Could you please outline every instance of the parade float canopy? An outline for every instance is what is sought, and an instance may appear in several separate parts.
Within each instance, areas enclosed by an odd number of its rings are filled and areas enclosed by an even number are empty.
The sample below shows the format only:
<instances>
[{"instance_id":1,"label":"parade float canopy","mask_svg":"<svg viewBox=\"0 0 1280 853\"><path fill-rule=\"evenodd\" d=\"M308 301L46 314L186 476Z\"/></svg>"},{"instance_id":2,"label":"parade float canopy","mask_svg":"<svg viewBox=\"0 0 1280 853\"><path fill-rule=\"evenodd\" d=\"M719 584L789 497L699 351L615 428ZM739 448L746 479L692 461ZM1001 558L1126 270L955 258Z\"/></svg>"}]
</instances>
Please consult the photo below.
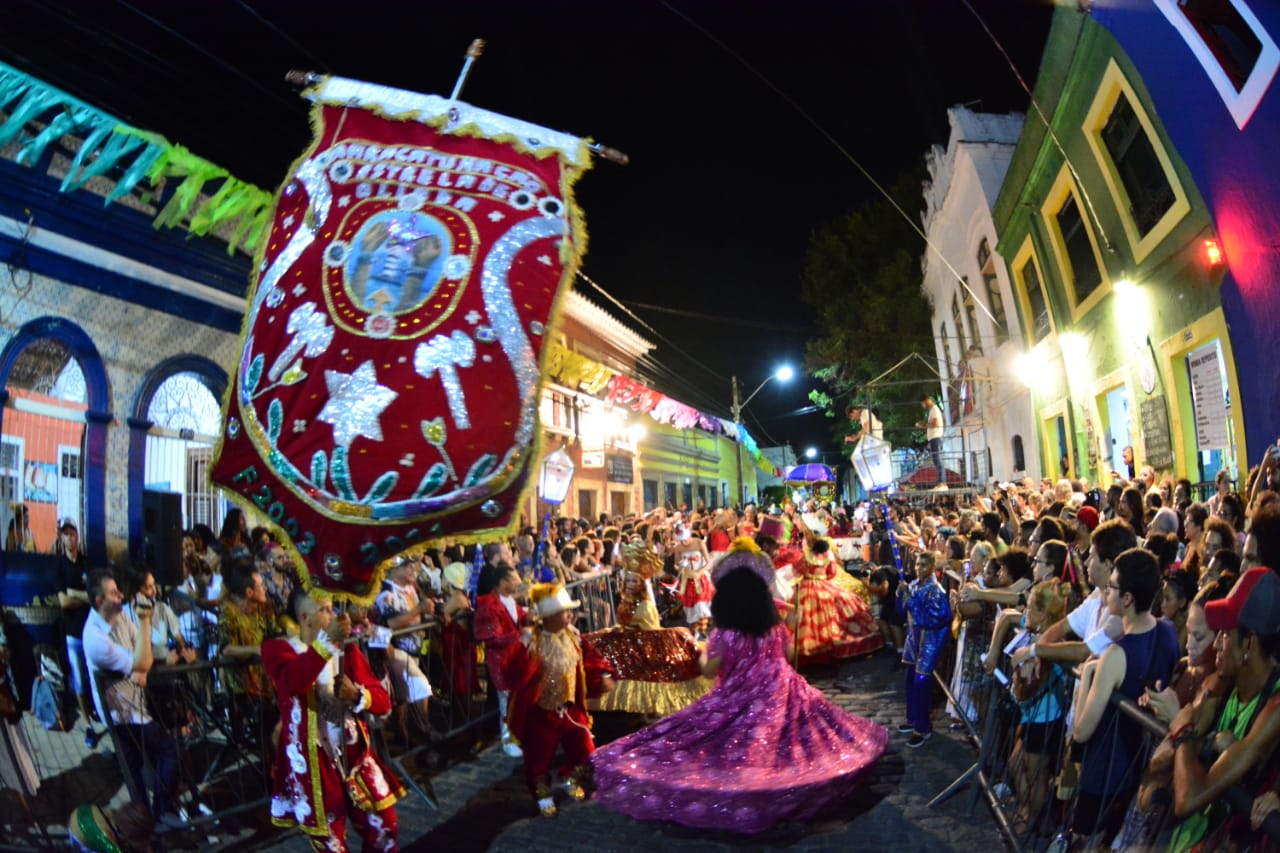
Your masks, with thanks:
<instances>
[{"instance_id":1,"label":"parade float canopy","mask_svg":"<svg viewBox=\"0 0 1280 853\"><path fill-rule=\"evenodd\" d=\"M829 466L818 463L806 463L792 467L787 471L784 481L787 486L799 486L811 490L814 497L823 502L828 502L835 499L835 474Z\"/></svg>"},{"instance_id":2,"label":"parade float canopy","mask_svg":"<svg viewBox=\"0 0 1280 853\"><path fill-rule=\"evenodd\" d=\"M892 445L888 442L868 434L862 437L855 446L851 456L851 460L857 475L868 493L882 490L891 487L894 483L892 469Z\"/></svg>"},{"instance_id":3,"label":"parade float canopy","mask_svg":"<svg viewBox=\"0 0 1280 853\"><path fill-rule=\"evenodd\" d=\"M792 467L786 474L785 481L788 485L797 484L808 484L835 481L835 474L828 465L817 463L808 463Z\"/></svg>"},{"instance_id":4,"label":"parade float canopy","mask_svg":"<svg viewBox=\"0 0 1280 853\"><path fill-rule=\"evenodd\" d=\"M303 582L344 598L367 599L376 594L389 557L447 537L462 542L491 539L509 529L524 489L538 476L537 406L543 346L562 291L572 279L585 244L585 230L572 194L573 184L590 165L590 147L584 140L449 99L339 78L309 76L314 139L281 187L248 300L240 360L224 408L224 434L218 448L212 479L281 528L302 567Z\"/></svg>"}]
</instances>

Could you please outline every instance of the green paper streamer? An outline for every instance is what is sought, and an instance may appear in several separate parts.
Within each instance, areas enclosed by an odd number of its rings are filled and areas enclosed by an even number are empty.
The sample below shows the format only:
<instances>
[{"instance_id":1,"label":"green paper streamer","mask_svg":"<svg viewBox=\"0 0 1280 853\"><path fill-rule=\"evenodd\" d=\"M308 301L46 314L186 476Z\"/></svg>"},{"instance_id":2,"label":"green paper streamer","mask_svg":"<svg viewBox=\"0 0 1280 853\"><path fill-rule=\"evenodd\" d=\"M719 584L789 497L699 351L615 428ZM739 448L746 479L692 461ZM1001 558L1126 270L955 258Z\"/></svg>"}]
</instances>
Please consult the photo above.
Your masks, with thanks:
<instances>
[{"instance_id":1,"label":"green paper streamer","mask_svg":"<svg viewBox=\"0 0 1280 853\"><path fill-rule=\"evenodd\" d=\"M158 227L181 227L188 219L187 231L200 237L225 228L230 235L227 251L232 255L239 247L252 254L266 233L274 205L273 194L232 177L226 170L153 133L124 124L116 118L4 63L0 63L0 109L8 115L0 125L0 145L7 145L25 132L30 134L21 147L16 161L25 165L40 160L48 146L69 133L84 139L60 187L65 193L83 187L87 181L118 168L122 173L105 200L108 204L134 191L146 180L153 189L162 178L182 179L153 224ZM211 198L200 198L207 187L213 190ZM30 126L39 119L46 123L38 130Z\"/></svg>"}]
</instances>

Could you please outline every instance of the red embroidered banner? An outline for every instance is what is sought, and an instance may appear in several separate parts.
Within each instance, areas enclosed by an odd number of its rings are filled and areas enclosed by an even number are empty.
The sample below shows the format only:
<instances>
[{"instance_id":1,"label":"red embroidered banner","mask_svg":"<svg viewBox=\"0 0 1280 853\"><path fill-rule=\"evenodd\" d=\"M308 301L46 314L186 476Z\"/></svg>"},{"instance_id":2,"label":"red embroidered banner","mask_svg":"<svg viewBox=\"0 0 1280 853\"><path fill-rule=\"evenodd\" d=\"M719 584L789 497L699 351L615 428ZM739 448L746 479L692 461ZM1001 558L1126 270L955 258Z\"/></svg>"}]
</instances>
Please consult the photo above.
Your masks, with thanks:
<instances>
[{"instance_id":1,"label":"red embroidered banner","mask_svg":"<svg viewBox=\"0 0 1280 853\"><path fill-rule=\"evenodd\" d=\"M280 526L306 570L308 584L360 599L376 594L386 558L445 536L472 539L506 530L535 464L539 368L544 336L562 286L570 281L585 241L572 198L572 185L588 165L589 152L582 140L443 99L329 77L314 89L316 138L279 193L272 229L264 245L243 334L242 356L229 397L212 479Z\"/></svg>"}]
</instances>

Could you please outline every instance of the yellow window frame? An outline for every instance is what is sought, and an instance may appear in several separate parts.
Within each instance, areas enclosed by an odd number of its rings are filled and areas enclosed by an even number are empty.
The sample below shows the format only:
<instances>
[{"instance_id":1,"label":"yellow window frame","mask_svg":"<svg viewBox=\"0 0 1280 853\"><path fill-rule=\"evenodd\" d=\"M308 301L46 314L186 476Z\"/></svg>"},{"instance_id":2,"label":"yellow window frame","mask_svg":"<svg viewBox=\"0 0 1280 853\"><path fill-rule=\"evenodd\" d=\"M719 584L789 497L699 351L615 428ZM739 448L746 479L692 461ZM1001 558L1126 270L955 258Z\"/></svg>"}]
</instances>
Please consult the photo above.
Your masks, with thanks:
<instances>
[{"instance_id":1,"label":"yellow window frame","mask_svg":"<svg viewBox=\"0 0 1280 853\"><path fill-rule=\"evenodd\" d=\"M1112 289L1112 282L1096 237L1090 209L1083 202L1082 196L1077 190L1068 167L1064 164L1047 195L1040 212L1049 236L1049 241L1061 276L1071 309L1073 323L1077 321L1095 307ZM1058 224L1057 214L1069 196L1073 198L1080 215L1101 279L1100 283L1083 302L1077 296L1074 271L1066 252L1065 239Z\"/></svg>"},{"instance_id":2,"label":"yellow window frame","mask_svg":"<svg viewBox=\"0 0 1280 853\"><path fill-rule=\"evenodd\" d=\"M1111 58L1083 125L1084 134L1098 164L1111 198L1116 207L1136 264L1146 258L1191 210L1191 204L1179 180L1171 158L1149 115L1116 61ZM1151 145L1174 195L1174 202L1146 236L1139 234L1131 212L1132 204L1115 163L1106 147L1101 135L1122 94L1127 99Z\"/></svg>"},{"instance_id":3,"label":"yellow window frame","mask_svg":"<svg viewBox=\"0 0 1280 853\"><path fill-rule=\"evenodd\" d=\"M1043 270L1036 254L1031 236L1028 235L1014 256L1012 265L1009 271L1015 295L1020 307L1019 314L1022 324L1023 339L1028 350L1055 337L1057 333L1056 325ZM1051 329L1041 342L1033 341L1035 319L1032 315L1027 283L1022 273L1029 261L1035 268Z\"/></svg>"}]
</instances>

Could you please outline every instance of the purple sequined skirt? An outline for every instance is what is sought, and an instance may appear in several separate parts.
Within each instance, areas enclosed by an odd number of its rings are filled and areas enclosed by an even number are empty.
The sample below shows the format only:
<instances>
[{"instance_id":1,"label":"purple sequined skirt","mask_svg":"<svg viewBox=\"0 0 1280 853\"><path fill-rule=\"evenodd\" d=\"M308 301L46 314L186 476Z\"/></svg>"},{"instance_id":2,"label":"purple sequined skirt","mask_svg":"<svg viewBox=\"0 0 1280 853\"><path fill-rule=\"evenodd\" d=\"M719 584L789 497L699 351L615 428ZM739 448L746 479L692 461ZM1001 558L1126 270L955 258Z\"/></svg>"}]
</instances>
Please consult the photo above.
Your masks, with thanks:
<instances>
[{"instance_id":1,"label":"purple sequined skirt","mask_svg":"<svg viewBox=\"0 0 1280 853\"><path fill-rule=\"evenodd\" d=\"M794 671L782 655L786 633L780 627L763 639L730 632L714 632L709 653L724 660L716 687L709 694L683 710L598 750L593 757L598 803L641 820L668 820L691 827L759 833L779 822L808 819L830 810L854 791L863 774L884 753L889 734L882 726L836 707Z\"/></svg>"}]
</instances>

